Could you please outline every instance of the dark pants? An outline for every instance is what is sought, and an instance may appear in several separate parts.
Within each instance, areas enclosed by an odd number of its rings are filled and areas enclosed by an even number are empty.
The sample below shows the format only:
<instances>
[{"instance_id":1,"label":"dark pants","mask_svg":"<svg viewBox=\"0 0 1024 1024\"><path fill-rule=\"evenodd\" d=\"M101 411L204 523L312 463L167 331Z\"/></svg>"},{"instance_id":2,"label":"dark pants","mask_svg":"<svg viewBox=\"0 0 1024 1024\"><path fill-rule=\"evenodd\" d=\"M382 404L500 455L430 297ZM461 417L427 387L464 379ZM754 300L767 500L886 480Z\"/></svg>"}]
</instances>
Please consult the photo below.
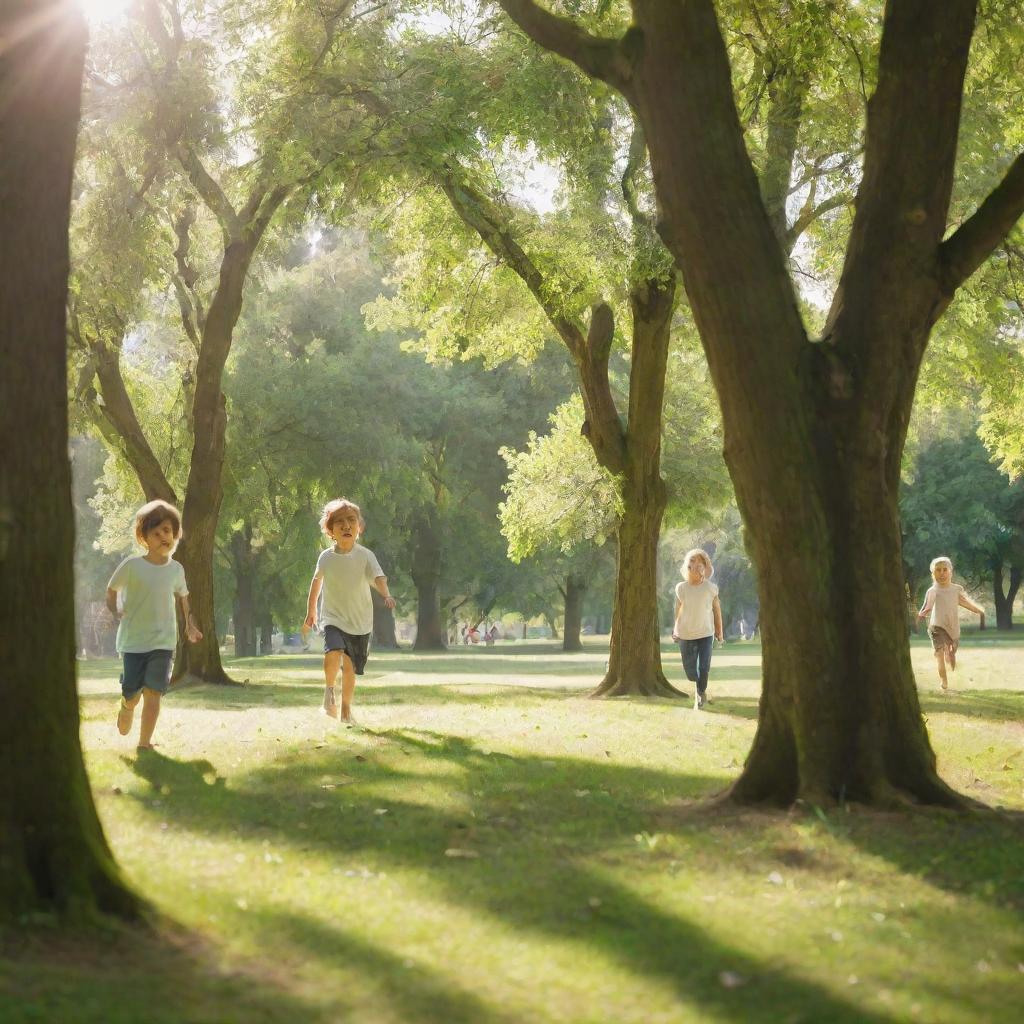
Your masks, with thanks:
<instances>
[{"instance_id":1,"label":"dark pants","mask_svg":"<svg viewBox=\"0 0 1024 1024\"><path fill-rule=\"evenodd\" d=\"M679 641L684 672L689 681L696 683L698 693L702 695L706 693L714 636L708 636L699 639Z\"/></svg>"}]
</instances>

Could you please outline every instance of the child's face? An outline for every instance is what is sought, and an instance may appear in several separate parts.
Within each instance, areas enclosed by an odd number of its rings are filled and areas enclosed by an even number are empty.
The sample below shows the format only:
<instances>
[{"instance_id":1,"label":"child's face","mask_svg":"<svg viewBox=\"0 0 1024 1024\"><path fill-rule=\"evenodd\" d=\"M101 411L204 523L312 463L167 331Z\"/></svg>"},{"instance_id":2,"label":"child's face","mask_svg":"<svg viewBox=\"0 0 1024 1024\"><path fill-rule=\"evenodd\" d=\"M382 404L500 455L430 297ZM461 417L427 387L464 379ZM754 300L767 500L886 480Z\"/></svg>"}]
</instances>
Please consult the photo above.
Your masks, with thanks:
<instances>
[{"instance_id":1,"label":"child's face","mask_svg":"<svg viewBox=\"0 0 1024 1024\"><path fill-rule=\"evenodd\" d=\"M330 529L330 534L336 545L343 551L350 551L362 532L358 514L350 510L344 510L333 518Z\"/></svg>"},{"instance_id":2,"label":"child's face","mask_svg":"<svg viewBox=\"0 0 1024 1024\"><path fill-rule=\"evenodd\" d=\"M687 582L693 585L698 585L705 580L706 572L706 567L701 559L693 558L687 565Z\"/></svg>"},{"instance_id":3,"label":"child's face","mask_svg":"<svg viewBox=\"0 0 1024 1024\"><path fill-rule=\"evenodd\" d=\"M168 558L174 550L177 540L173 524L170 520L165 520L144 534L141 539L147 550L148 555L158 558Z\"/></svg>"},{"instance_id":4,"label":"child's face","mask_svg":"<svg viewBox=\"0 0 1024 1024\"><path fill-rule=\"evenodd\" d=\"M933 578L938 585L946 585L950 583L952 578L952 571L951 566L947 563L939 563L932 571Z\"/></svg>"}]
</instances>

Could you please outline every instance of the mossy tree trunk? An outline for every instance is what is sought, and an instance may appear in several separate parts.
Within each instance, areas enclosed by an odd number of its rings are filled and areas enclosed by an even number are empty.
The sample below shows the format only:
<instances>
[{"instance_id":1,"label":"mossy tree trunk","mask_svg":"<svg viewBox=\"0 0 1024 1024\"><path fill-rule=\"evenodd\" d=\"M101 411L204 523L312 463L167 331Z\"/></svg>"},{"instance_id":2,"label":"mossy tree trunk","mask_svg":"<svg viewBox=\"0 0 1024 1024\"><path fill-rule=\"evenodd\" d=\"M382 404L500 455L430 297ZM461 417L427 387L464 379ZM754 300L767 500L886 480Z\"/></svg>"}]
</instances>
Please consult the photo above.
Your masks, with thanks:
<instances>
[{"instance_id":1,"label":"mossy tree trunk","mask_svg":"<svg viewBox=\"0 0 1024 1024\"><path fill-rule=\"evenodd\" d=\"M760 580L764 678L757 736L733 795L736 800L777 802L857 799L886 806L911 800L951 806L965 802L939 779L918 702L905 633L897 500L900 464L917 376L931 329L959 286L989 255L1024 212L1024 154L1018 157L980 208L946 239L964 76L974 25L976 0L888 0L885 11L876 89L869 102L863 169L843 271L822 339L808 340L781 246L747 152L735 105L727 53L712 0L634 0L634 23L621 39L598 39L529 0L499 0L527 34L623 92L644 127L660 209L659 229L681 272L722 408L726 456Z\"/></svg>"},{"instance_id":2,"label":"mossy tree trunk","mask_svg":"<svg viewBox=\"0 0 1024 1024\"><path fill-rule=\"evenodd\" d=\"M75 675L75 632L72 571L74 534L68 442L65 303L67 294L70 197L86 33L82 16L73 5L53 0L9 0L0 10L0 161L0 398L0 434L4 439L0 477L0 631L4 661L0 682L4 709L0 719L0 920L11 921L43 910L82 922L104 913L135 918L141 905L120 878L97 817L82 759Z\"/></svg>"},{"instance_id":3,"label":"mossy tree trunk","mask_svg":"<svg viewBox=\"0 0 1024 1024\"><path fill-rule=\"evenodd\" d=\"M1020 566L1010 565L1008 585L1004 590L1004 569L1002 559L993 566L993 593L996 616L996 628L1000 630L1013 630L1013 608L1021 584L1023 571Z\"/></svg>"}]
</instances>

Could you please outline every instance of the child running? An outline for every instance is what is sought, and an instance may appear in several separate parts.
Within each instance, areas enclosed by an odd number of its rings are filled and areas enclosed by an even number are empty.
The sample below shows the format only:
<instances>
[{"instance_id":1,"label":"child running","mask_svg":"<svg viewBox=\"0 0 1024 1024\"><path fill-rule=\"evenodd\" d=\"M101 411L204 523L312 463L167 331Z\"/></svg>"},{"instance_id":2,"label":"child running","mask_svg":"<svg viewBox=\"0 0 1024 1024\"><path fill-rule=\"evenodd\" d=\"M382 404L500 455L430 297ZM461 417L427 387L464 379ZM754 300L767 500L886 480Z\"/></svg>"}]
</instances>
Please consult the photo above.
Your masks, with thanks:
<instances>
[{"instance_id":1,"label":"child running","mask_svg":"<svg viewBox=\"0 0 1024 1024\"><path fill-rule=\"evenodd\" d=\"M128 735L132 728L134 711L141 697L143 705L138 746L139 751L153 749L152 737L160 711L161 697L168 689L177 637L176 598L181 604L187 639L194 644L203 638L190 612L184 568L171 557L181 537L181 518L178 509L160 500L148 503L138 510L135 520L135 538L147 553L125 559L114 572L108 584L105 603L115 619L119 621L115 648L124 660L121 681L122 695L117 718L117 728L122 735Z\"/></svg>"},{"instance_id":2,"label":"child running","mask_svg":"<svg viewBox=\"0 0 1024 1024\"><path fill-rule=\"evenodd\" d=\"M325 692L322 709L331 717L339 718L335 686L339 667L342 673L341 721L350 726L357 725L350 710L357 676L364 673L373 625L373 606L369 587L373 586L382 596L387 607L393 609L396 604L388 589L387 580L374 553L356 542L366 527L359 506L342 497L326 503L320 521L321 530L334 544L319 556L309 591L305 628L315 628L318 596L323 592L319 623L324 633L324 658Z\"/></svg>"},{"instance_id":3,"label":"child running","mask_svg":"<svg viewBox=\"0 0 1024 1024\"><path fill-rule=\"evenodd\" d=\"M946 663L953 672L956 667L956 653L960 638L959 608L964 607L981 616L983 609L967 597L963 587L952 583L953 565L949 557L941 556L932 560L929 567L935 584L927 590L922 607L916 616L919 621L930 613L928 633L932 643L942 692L948 690Z\"/></svg>"},{"instance_id":4,"label":"child running","mask_svg":"<svg viewBox=\"0 0 1024 1024\"><path fill-rule=\"evenodd\" d=\"M681 568L683 579L675 588L676 604L672 639L680 644L683 668L688 679L696 684L694 710L702 709L707 701L707 689L713 641L716 637L722 643L724 637L718 587L710 581L714 571L710 558L703 549L693 549L685 555Z\"/></svg>"}]
</instances>

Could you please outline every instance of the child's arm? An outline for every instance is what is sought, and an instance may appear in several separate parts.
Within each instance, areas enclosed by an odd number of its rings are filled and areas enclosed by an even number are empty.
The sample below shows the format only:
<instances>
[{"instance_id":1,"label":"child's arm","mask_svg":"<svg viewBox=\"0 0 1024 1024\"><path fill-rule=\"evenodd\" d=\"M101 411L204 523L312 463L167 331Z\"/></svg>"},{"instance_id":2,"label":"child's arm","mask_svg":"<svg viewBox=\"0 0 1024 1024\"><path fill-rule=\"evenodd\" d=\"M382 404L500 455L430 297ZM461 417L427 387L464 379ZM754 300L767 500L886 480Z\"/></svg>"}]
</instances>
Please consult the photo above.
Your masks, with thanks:
<instances>
[{"instance_id":1,"label":"child's arm","mask_svg":"<svg viewBox=\"0 0 1024 1024\"><path fill-rule=\"evenodd\" d=\"M934 595L932 590L930 587L927 593L926 593L924 602L917 614L917 619L920 620L926 617L931 611L934 600Z\"/></svg>"},{"instance_id":2,"label":"child's arm","mask_svg":"<svg viewBox=\"0 0 1024 1024\"><path fill-rule=\"evenodd\" d=\"M323 583L323 578L314 576L311 582L307 603L307 613L304 622L304 627L311 629L315 628L316 603Z\"/></svg>"},{"instance_id":3,"label":"child's arm","mask_svg":"<svg viewBox=\"0 0 1024 1024\"><path fill-rule=\"evenodd\" d=\"M958 600L959 605L972 611L979 615L984 614L984 609L971 600L964 592L961 592Z\"/></svg>"},{"instance_id":4,"label":"child's arm","mask_svg":"<svg viewBox=\"0 0 1024 1024\"><path fill-rule=\"evenodd\" d=\"M714 619L715 637L720 643L724 642L724 634L720 602L718 596L715 596L712 604Z\"/></svg>"},{"instance_id":5,"label":"child's arm","mask_svg":"<svg viewBox=\"0 0 1024 1024\"><path fill-rule=\"evenodd\" d=\"M178 596L186 626L185 628L186 636L189 642L196 643L203 639L203 635L198 626L191 611L188 594Z\"/></svg>"},{"instance_id":6,"label":"child's arm","mask_svg":"<svg viewBox=\"0 0 1024 1024\"><path fill-rule=\"evenodd\" d=\"M673 621L673 626L672 639L674 642L678 642L680 638L676 635L675 628L675 624L678 620L681 608L682 610L683 603L677 596L675 604L675 611Z\"/></svg>"},{"instance_id":7,"label":"child's arm","mask_svg":"<svg viewBox=\"0 0 1024 1024\"><path fill-rule=\"evenodd\" d=\"M117 599L118 591L108 587L106 593L106 606L115 620L116 621L120 620L121 616L117 606Z\"/></svg>"},{"instance_id":8,"label":"child's arm","mask_svg":"<svg viewBox=\"0 0 1024 1024\"><path fill-rule=\"evenodd\" d=\"M374 578L373 587L380 593L384 600L386 607L393 609L396 604L395 599L390 595L387 583L387 577L382 575Z\"/></svg>"}]
</instances>

